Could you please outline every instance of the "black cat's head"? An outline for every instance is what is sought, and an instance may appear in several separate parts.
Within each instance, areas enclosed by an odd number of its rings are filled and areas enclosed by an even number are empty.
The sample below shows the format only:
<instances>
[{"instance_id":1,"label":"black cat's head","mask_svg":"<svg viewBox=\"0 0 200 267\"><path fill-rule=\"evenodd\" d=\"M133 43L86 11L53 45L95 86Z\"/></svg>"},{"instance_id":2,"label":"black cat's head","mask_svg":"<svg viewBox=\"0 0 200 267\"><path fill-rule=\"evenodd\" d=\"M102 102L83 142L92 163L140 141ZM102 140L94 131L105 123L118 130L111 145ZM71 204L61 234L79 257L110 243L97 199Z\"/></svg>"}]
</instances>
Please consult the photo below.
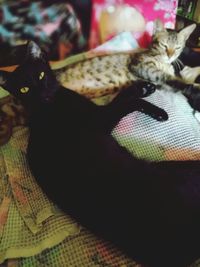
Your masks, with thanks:
<instances>
[{"instance_id":1,"label":"black cat's head","mask_svg":"<svg viewBox=\"0 0 200 267\"><path fill-rule=\"evenodd\" d=\"M4 89L8 91L13 95L19 99L26 107L30 108L35 107L40 103L45 103L51 102L57 89L58 85L55 77L50 67L45 55L41 50L37 44L31 41L27 45L26 50L27 50L25 58L22 64L17 67L13 72L0 71L0 85Z\"/></svg>"}]
</instances>

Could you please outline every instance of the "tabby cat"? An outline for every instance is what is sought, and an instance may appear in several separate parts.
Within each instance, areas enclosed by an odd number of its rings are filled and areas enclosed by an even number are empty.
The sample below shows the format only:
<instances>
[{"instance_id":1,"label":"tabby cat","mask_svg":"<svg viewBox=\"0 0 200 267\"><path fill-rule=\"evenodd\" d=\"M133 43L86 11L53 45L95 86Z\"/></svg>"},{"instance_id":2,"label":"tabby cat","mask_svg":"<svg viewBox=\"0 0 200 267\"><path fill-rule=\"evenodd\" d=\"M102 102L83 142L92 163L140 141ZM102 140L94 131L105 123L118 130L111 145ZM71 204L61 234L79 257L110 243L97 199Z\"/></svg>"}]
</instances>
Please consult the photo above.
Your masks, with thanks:
<instances>
[{"instance_id":1,"label":"tabby cat","mask_svg":"<svg viewBox=\"0 0 200 267\"><path fill-rule=\"evenodd\" d=\"M148 162L135 158L124 148L119 145L110 134L113 128L122 117L129 113L139 109L153 117L166 115L162 110L145 101L142 97L147 96L155 90L155 86L149 83L137 81L134 85L121 91L113 101L106 106L98 106L83 96L59 85L44 55L36 44L30 42L27 47L27 55L24 62L11 73L0 72L1 86L15 96L20 99L29 112L30 137L27 152L27 158L32 172L36 180L47 195L51 199L64 211L93 232L103 238L110 241L136 260L154 267L184 267L200 256L200 251L198 243L200 236L200 161L168 162Z\"/></svg>"},{"instance_id":2,"label":"tabby cat","mask_svg":"<svg viewBox=\"0 0 200 267\"><path fill-rule=\"evenodd\" d=\"M57 78L61 83L64 86L85 95L89 98L92 98L120 91L121 89L130 85L139 78L157 84L157 88L177 91L182 90L183 94L188 98L189 102L194 109L200 110L199 99L199 85L193 86L187 86L185 81L175 75L175 70L180 71L183 67L180 60L178 58L184 49L186 41L194 30L196 26L195 24L190 25L178 32L174 30L165 29L161 21L157 19L154 24L154 32L152 42L149 48L145 50L141 49L132 53L117 53L112 55L98 56L62 68L55 71Z\"/></svg>"}]
</instances>

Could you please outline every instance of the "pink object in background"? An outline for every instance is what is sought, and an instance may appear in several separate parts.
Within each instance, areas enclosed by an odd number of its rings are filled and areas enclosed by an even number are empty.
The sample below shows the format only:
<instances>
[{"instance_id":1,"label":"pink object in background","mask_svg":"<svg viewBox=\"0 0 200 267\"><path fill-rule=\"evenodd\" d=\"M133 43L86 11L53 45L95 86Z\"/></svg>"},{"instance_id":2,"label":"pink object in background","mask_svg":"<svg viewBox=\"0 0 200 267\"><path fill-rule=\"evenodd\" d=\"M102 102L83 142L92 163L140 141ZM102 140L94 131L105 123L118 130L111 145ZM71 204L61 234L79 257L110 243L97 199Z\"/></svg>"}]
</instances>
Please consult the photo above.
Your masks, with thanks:
<instances>
[{"instance_id":1,"label":"pink object in background","mask_svg":"<svg viewBox=\"0 0 200 267\"><path fill-rule=\"evenodd\" d=\"M116 0L93 0L92 11L92 16L90 38L89 44L91 49L106 41L123 31L130 31L138 42L141 47L147 47L151 39L153 31L153 21L158 18L164 23L165 27L173 29L175 27L176 17L176 13L178 2L178 0L122 0L124 1Z\"/></svg>"}]
</instances>

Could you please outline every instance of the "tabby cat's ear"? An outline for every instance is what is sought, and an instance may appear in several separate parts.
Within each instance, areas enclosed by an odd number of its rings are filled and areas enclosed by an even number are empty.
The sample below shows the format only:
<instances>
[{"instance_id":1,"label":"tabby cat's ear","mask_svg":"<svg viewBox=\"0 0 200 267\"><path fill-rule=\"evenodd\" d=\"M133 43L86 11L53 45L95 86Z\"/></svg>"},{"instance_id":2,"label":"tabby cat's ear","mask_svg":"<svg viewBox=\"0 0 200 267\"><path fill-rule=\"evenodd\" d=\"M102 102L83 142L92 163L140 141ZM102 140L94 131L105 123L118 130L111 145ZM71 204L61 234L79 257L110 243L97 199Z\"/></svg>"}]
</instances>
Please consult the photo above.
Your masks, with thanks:
<instances>
[{"instance_id":1,"label":"tabby cat's ear","mask_svg":"<svg viewBox=\"0 0 200 267\"><path fill-rule=\"evenodd\" d=\"M32 57L34 59L38 59L42 57L42 52L39 46L33 41L29 41L27 45L27 57Z\"/></svg>"},{"instance_id":2,"label":"tabby cat's ear","mask_svg":"<svg viewBox=\"0 0 200 267\"><path fill-rule=\"evenodd\" d=\"M192 32L193 32L196 27L196 24L192 24L184 28L179 32L179 36L180 36L186 41L189 37Z\"/></svg>"},{"instance_id":3,"label":"tabby cat's ear","mask_svg":"<svg viewBox=\"0 0 200 267\"><path fill-rule=\"evenodd\" d=\"M0 86L3 87L8 79L10 74L10 73L6 71L0 70Z\"/></svg>"},{"instance_id":4,"label":"tabby cat's ear","mask_svg":"<svg viewBox=\"0 0 200 267\"><path fill-rule=\"evenodd\" d=\"M166 31L166 30L161 20L160 19L156 19L154 22L154 25L153 34L157 34L155 33L160 32Z\"/></svg>"}]
</instances>

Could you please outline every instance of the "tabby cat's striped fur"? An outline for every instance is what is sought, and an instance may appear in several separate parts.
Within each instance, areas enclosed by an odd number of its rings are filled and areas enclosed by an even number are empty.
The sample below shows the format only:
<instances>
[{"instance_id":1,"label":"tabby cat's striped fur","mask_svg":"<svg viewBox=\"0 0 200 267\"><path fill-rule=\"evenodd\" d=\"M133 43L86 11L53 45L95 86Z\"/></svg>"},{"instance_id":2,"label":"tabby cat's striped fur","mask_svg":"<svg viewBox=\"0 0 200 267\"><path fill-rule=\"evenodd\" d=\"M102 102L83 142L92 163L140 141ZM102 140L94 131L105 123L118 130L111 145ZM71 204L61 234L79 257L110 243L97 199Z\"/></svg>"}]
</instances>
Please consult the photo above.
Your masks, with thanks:
<instances>
[{"instance_id":1,"label":"tabby cat's striped fur","mask_svg":"<svg viewBox=\"0 0 200 267\"><path fill-rule=\"evenodd\" d=\"M58 79L65 87L70 88L90 98L101 96L120 91L123 88L133 83L138 77L152 82L162 86L167 83L177 89L181 89L185 88L185 83L181 82L175 83L171 82L176 80L174 70L172 63L175 62L183 50L187 40L195 28L195 23L183 29L179 32L172 30L166 30L158 19L155 23L155 28L152 43L148 49L135 51L134 53L119 53L111 55L100 56L82 61L71 66L65 67L55 72Z\"/></svg>"},{"instance_id":2,"label":"tabby cat's striped fur","mask_svg":"<svg viewBox=\"0 0 200 267\"><path fill-rule=\"evenodd\" d=\"M108 55L94 57L57 70L55 71L57 78L64 87L74 90L79 93L84 95L89 98L95 98L101 96L119 92L123 87L126 87L134 82L136 78L129 70L128 67L131 61L130 53L117 53Z\"/></svg>"}]
</instances>

